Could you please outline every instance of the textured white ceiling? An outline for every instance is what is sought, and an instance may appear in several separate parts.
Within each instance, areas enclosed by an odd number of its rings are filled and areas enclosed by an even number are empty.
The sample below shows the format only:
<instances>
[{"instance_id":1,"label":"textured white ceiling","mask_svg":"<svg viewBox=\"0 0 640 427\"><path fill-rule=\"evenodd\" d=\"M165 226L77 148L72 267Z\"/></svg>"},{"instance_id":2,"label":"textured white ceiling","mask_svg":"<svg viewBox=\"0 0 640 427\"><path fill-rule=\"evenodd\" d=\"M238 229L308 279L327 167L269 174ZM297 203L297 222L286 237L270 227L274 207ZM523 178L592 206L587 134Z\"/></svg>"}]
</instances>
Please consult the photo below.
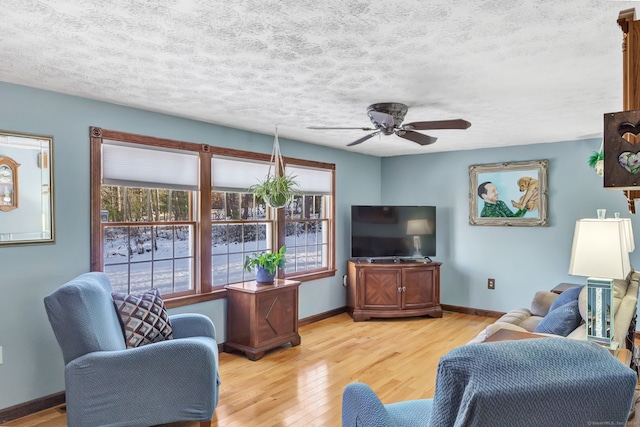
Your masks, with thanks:
<instances>
[{"instance_id":1,"label":"textured white ceiling","mask_svg":"<svg viewBox=\"0 0 640 427\"><path fill-rule=\"evenodd\" d=\"M373 0L41 0L2 0L0 18L0 80L141 108L272 135L276 123L281 137L379 156L388 156L583 139L602 135L604 113L622 110L621 31L616 22L619 12L640 4L632 1L590 0L405 0L401 2ZM352 148L345 145L365 135L361 130L308 130L307 126L370 127L365 108L375 102L403 102L410 107L404 122L464 118L473 124L468 130L422 131L439 139L435 144L423 147L393 135L373 138Z\"/></svg>"}]
</instances>

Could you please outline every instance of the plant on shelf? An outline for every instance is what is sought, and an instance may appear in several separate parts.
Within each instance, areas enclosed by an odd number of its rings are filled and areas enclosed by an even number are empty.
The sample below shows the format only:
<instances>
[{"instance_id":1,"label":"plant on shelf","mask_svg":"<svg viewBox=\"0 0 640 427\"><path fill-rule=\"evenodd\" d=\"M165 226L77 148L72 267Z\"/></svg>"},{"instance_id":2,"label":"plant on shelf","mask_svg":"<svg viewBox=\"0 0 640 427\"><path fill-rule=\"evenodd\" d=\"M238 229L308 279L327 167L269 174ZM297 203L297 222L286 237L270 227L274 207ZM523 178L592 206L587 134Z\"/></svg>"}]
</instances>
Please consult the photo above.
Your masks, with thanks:
<instances>
[{"instance_id":1,"label":"plant on shelf","mask_svg":"<svg viewBox=\"0 0 640 427\"><path fill-rule=\"evenodd\" d=\"M589 166L594 169L598 176L604 176L604 152L602 144L599 151L594 151L589 158L588 161Z\"/></svg>"},{"instance_id":2,"label":"plant on shelf","mask_svg":"<svg viewBox=\"0 0 640 427\"><path fill-rule=\"evenodd\" d=\"M298 194L296 188L298 185L295 180L296 176L284 176L284 163L280 152L277 127L276 127L273 150L268 171L265 179L249 187L247 191L253 194L257 197L259 202L263 201L268 205L272 207L277 208L285 206L294 195Z\"/></svg>"},{"instance_id":3,"label":"plant on shelf","mask_svg":"<svg viewBox=\"0 0 640 427\"><path fill-rule=\"evenodd\" d=\"M278 252L263 252L254 254L245 258L244 267L248 272L252 272L253 268L257 266L256 281L260 283L273 283L277 268L283 269L285 266L285 260L286 246L283 245Z\"/></svg>"}]
</instances>

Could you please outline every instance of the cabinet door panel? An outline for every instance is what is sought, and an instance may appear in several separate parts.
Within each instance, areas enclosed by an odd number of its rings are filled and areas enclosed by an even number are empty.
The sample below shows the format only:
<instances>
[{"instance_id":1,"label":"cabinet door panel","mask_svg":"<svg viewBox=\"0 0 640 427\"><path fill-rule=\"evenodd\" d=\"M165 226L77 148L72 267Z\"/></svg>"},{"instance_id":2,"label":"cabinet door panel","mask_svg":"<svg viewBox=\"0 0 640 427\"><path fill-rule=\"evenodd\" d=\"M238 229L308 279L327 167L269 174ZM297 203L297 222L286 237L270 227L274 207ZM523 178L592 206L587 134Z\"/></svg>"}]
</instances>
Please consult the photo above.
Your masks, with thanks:
<instances>
[{"instance_id":1,"label":"cabinet door panel","mask_svg":"<svg viewBox=\"0 0 640 427\"><path fill-rule=\"evenodd\" d=\"M412 309L434 307L438 302L439 296L437 295L438 289L436 278L436 269L426 268L412 269L403 269L402 281L403 291L403 300L402 309Z\"/></svg>"},{"instance_id":2,"label":"cabinet door panel","mask_svg":"<svg viewBox=\"0 0 640 427\"><path fill-rule=\"evenodd\" d=\"M294 289L277 292L273 292L258 294L257 303L257 346L264 345L269 341L296 332L295 317L294 309L296 302L296 293Z\"/></svg>"},{"instance_id":3,"label":"cabinet door panel","mask_svg":"<svg viewBox=\"0 0 640 427\"><path fill-rule=\"evenodd\" d=\"M400 307L401 294L398 290L401 275L399 269L376 269L368 270L362 270L362 302L361 307L364 309L380 309L389 308L396 309Z\"/></svg>"}]
</instances>

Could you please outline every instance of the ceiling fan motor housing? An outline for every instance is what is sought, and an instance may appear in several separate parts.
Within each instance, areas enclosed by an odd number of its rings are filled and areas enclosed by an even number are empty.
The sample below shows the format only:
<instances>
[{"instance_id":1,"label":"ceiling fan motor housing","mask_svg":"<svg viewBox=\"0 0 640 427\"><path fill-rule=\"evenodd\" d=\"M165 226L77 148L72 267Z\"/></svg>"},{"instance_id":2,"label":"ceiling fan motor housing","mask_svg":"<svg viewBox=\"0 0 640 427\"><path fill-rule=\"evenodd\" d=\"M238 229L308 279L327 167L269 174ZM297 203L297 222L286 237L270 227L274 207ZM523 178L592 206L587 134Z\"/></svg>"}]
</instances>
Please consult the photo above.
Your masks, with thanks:
<instances>
[{"instance_id":1,"label":"ceiling fan motor housing","mask_svg":"<svg viewBox=\"0 0 640 427\"><path fill-rule=\"evenodd\" d=\"M399 103L387 102L385 103L376 103L371 105L367 108L367 112L372 121L375 125L379 125L374 120L370 112L376 112L381 113L389 115L393 118L394 128L400 127L409 108L405 104ZM392 134L392 128L390 131Z\"/></svg>"}]
</instances>

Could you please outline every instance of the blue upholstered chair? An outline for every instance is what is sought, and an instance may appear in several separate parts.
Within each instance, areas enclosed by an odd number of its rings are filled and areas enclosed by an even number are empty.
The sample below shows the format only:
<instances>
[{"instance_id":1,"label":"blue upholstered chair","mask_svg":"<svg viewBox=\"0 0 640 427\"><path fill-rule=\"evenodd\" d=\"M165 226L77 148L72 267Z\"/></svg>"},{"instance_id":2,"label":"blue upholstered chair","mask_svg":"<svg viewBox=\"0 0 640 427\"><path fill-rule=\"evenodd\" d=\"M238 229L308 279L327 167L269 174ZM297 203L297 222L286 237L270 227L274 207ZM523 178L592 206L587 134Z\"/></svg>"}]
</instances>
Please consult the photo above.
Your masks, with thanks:
<instances>
[{"instance_id":1,"label":"blue upholstered chair","mask_svg":"<svg viewBox=\"0 0 640 427\"><path fill-rule=\"evenodd\" d=\"M214 325L208 317L197 314L185 314L169 316L173 330L173 339L127 349L122 329L111 295L112 287L106 274L94 272L83 274L65 284L44 299L46 312L63 354L65 366L65 383L67 419L69 427L106 426L147 426L182 421L198 420L202 426L209 426L219 397L218 352Z\"/></svg>"},{"instance_id":2,"label":"blue upholstered chair","mask_svg":"<svg viewBox=\"0 0 640 427\"><path fill-rule=\"evenodd\" d=\"M383 405L369 386L361 383L350 383L343 392L342 427L433 427L466 426L488 427L546 426L563 427L598 425L625 425L632 404L637 381L636 374L617 360L604 348L593 343L563 338L542 338L468 345L454 349L441 358L438 369L434 399L408 401Z\"/></svg>"}]
</instances>

